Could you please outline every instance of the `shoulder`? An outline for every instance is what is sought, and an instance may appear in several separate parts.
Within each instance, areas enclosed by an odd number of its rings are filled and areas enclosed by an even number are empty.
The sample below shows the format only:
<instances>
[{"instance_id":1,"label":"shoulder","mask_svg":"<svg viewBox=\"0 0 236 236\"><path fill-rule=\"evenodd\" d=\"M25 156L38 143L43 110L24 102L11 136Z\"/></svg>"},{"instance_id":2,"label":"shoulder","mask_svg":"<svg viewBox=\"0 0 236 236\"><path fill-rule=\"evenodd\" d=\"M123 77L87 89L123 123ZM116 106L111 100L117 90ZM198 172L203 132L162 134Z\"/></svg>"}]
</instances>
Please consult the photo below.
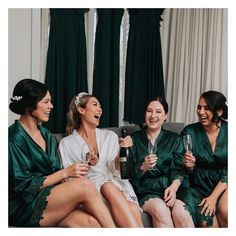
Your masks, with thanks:
<instances>
[{"instance_id":1,"label":"shoulder","mask_svg":"<svg viewBox=\"0 0 236 236\"><path fill-rule=\"evenodd\" d=\"M76 134L74 130L73 133L66 136L62 138L61 139L59 143L59 144L63 144L61 143L66 144L68 143L68 144L74 141L75 139L76 141Z\"/></svg>"},{"instance_id":2,"label":"shoulder","mask_svg":"<svg viewBox=\"0 0 236 236\"><path fill-rule=\"evenodd\" d=\"M222 127L225 129L229 128L228 127L228 122L226 120L222 120Z\"/></svg>"},{"instance_id":3,"label":"shoulder","mask_svg":"<svg viewBox=\"0 0 236 236\"><path fill-rule=\"evenodd\" d=\"M112 130L104 129L97 128L96 131L96 132L100 137L104 139L109 138L114 139L118 139L118 135L113 131Z\"/></svg>"},{"instance_id":4,"label":"shoulder","mask_svg":"<svg viewBox=\"0 0 236 236\"><path fill-rule=\"evenodd\" d=\"M138 138L136 139L141 138L143 138L141 137L146 136L146 130L145 129L141 129L141 130L136 131L131 134L131 137L135 139Z\"/></svg>"},{"instance_id":5,"label":"shoulder","mask_svg":"<svg viewBox=\"0 0 236 236\"><path fill-rule=\"evenodd\" d=\"M20 144L24 139L25 141L25 132L22 126L21 126L17 120L16 119L15 123L10 126L9 125L8 132L9 145L12 144Z\"/></svg>"},{"instance_id":6,"label":"shoulder","mask_svg":"<svg viewBox=\"0 0 236 236\"><path fill-rule=\"evenodd\" d=\"M168 130L164 129L163 127L161 131L165 137L166 136L167 136L175 138L179 137L179 134L175 132Z\"/></svg>"},{"instance_id":7,"label":"shoulder","mask_svg":"<svg viewBox=\"0 0 236 236\"><path fill-rule=\"evenodd\" d=\"M185 126L182 132L186 132L191 131L189 132L193 131L198 130L202 128L202 126L200 122L195 122L197 123L193 123Z\"/></svg>"}]
</instances>

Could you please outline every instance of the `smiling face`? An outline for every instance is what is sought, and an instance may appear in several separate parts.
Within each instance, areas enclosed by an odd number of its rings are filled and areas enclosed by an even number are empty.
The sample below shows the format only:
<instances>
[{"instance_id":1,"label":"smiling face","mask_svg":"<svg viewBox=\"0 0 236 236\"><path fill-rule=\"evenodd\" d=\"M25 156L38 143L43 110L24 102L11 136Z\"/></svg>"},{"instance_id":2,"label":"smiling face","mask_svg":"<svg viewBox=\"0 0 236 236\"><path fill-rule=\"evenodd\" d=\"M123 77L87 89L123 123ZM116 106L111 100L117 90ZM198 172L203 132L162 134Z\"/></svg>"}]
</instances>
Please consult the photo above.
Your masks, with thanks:
<instances>
[{"instance_id":1,"label":"smiling face","mask_svg":"<svg viewBox=\"0 0 236 236\"><path fill-rule=\"evenodd\" d=\"M147 107L145 114L145 121L147 125L148 128L153 130L157 130L161 128L164 122L167 118L167 114L165 112L163 105L158 101L151 101Z\"/></svg>"},{"instance_id":2,"label":"smiling face","mask_svg":"<svg viewBox=\"0 0 236 236\"><path fill-rule=\"evenodd\" d=\"M48 90L44 98L37 103L37 108L31 114L33 117L37 118L39 122L47 122L49 120L49 116L51 111L53 107L53 106L51 102L51 97L49 92Z\"/></svg>"},{"instance_id":3,"label":"smiling face","mask_svg":"<svg viewBox=\"0 0 236 236\"><path fill-rule=\"evenodd\" d=\"M199 102L197 108L197 113L200 123L205 127L209 127L214 125L215 127L215 123L213 121L213 112L210 110L206 101L202 96L199 100ZM221 116L223 112L223 110L221 109L215 112L219 116Z\"/></svg>"},{"instance_id":4,"label":"smiling face","mask_svg":"<svg viewBox=\"0 0 236 236\"><path fill-rule=\"evenodd\" d=\"M102 113L102 109L100 104L98 100L94 97L90 97L87 102L85 108L79 107L78 106L78 111L81 115L81 120L84 122L88 123L93 126L95 126L95 127L99 125L100 120Z\"/></svg>"}]
</instances>

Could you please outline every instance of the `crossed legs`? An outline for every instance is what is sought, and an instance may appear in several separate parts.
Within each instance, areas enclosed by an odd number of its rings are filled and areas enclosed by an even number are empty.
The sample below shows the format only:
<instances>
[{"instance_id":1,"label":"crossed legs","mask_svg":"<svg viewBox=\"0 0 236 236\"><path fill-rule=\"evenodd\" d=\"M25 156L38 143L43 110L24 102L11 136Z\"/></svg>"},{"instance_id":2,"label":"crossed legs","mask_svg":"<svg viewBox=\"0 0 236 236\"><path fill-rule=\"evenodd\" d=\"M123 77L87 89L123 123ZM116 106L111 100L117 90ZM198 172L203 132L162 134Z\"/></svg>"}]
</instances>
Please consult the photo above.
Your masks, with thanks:
<instances>
[{"instance_id":1,"label":"crossed legs","mask_svg":"<svg viewBox=\"0 0 236 236\"><path fill-rule=\"evenodd\" d=\"M94 185L86 178L79 178L55 186L51 191L51 192L47 199L48 203L46 208L43 213L43 217L40 221L40 226L50 226L73 227L115 227L114 223L109 212L107 208L103 202L100 195ZM79 206L81 203L83 206L83 211Z\"/></svg>"}]
</instances>

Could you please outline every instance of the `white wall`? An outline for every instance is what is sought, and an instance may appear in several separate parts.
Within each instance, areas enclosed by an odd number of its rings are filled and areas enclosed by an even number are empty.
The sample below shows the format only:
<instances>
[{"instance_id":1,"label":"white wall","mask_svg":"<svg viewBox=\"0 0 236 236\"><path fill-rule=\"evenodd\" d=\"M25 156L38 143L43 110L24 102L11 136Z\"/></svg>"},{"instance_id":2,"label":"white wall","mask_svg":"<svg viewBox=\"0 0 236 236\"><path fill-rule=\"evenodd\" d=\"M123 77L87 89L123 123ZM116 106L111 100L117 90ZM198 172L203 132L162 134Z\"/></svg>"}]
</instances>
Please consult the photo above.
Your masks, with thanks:
<instances>
[{"instance_id":1,"label":"white wall","mask_svg":"<svg viewBox=\"0 0 236 236\"><path fill-rule=\"evenodd\" d=\"M8 9L8 96L9 102L12 95L15 84L20 80L24 78L31 78L39 80L40 72L40 19L41 9ZM9 110L8 125L12 124L18 116Z\"/></svg>"}]
</instances>

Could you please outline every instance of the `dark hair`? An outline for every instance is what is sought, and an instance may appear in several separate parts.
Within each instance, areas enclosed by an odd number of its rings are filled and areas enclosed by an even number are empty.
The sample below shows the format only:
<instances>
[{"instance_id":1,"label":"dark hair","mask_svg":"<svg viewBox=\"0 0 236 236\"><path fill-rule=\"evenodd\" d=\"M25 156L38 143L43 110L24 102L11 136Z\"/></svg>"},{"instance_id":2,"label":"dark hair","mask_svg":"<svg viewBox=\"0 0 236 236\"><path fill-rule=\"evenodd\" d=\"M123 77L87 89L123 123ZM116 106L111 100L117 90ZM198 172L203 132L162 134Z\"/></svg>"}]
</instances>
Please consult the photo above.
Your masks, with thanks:
<instances>
[{"instance_id":1,"label":"dark hair","mask_svg":"<svg viewBox=\"0 0 236 236\"><path fill-rule=\"evenodd\" d=\"M224 119L228 119L228 107L226 103L226 97L221 93L217 91L211 90L206 92L205 92L200 96L203 98L204 98L207 104L208 108L213 114L212 122L218 123L222 118ZM220 110L224 111L223 112L221 116L218 116L217 112Z\"/></svg>"},{"instance_id":2,"label":"dark hair","mask_svg":"<svg viewBox=\"0 0 236 236\"><path fill-rule=\"evenodd\" d=\"M13 91L13 95L11 99L11 103L9 105L10 110L15 113L21 115L25 114L27 112L25 111L33 112L37 107L37 103L45 97L48 90L45 84L42 83L38 81L31 79L23 79L17 83Z\"/></svg>"},{"instance_id":3,"label":"dark hair","mask_svg":"<svg viewBox=\"0 0 236 236\"><path fill-rule=\"evenodd\" d=\"M159 101L162 105L164 109L166 115L168 112L168 104L164 97L158 96L153 98L152 98L148 100L144 108L143 113L143 120L141 124L140 125L141 128L145 128L146 127L145 122L145 114L148 107L151 102L155 101Z\"/></svg>"}]
</instances>

